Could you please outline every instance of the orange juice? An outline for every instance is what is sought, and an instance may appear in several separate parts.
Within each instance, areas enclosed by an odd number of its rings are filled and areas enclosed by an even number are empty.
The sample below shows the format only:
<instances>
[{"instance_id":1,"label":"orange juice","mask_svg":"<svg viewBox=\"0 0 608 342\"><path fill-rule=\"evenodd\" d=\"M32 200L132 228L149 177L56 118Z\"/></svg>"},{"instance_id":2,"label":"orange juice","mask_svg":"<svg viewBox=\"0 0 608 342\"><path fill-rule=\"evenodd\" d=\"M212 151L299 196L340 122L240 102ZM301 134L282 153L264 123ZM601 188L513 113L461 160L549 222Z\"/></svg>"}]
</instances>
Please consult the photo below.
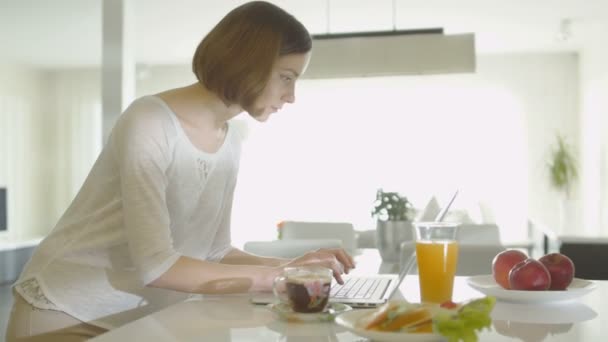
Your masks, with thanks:
<instances>
[{"instance_id":1,"label":"orange juice","mask_svg":"<svg viewBox=\"0 0 608 342\"><path fill-rule=\"evenodd\" d=\"M440 303L451 300L452 296L454 276L456 271L458 252L458 246L457 241L418 241L416 244L416 253L418 266L420 290L421 301L425 302Z\"/></svg>"}]
</instances>

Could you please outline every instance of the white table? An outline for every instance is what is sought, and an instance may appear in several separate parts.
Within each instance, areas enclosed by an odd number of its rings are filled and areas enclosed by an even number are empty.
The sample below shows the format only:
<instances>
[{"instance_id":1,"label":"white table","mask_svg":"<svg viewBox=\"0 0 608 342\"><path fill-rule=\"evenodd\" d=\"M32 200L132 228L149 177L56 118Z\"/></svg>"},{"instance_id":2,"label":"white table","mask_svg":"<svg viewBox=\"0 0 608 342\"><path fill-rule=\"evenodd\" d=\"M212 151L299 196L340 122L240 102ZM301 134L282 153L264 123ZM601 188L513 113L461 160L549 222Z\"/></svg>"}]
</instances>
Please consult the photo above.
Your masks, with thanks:
<instances>
[{"instance_id":1,"label":"white table","mask_svg":"<svg viewBox=\"0 0 608 342\"><path fill-rule=\"evenodd\" d=\"M288 323L276 320L273 314L266 307L249 304L250 295L235 295L233 296L211 296L179 303L97 337L91 341L97 342L120 341L298 341L351 341L362 342L368 340L352 333L333 323ZM480 341L605 341L608 335L608 281L597 281L597 287L594 291L575 301L558 304L528 305L498 302L492 314L494 323L491 331L485 331L480 334ZM380 259L376 251L370 250L358 256L357 273L373 271L378 272L380 266ZM457 277L454 292L454 300L459 301L484 295L466 285L466 277ZM408 275L400 287L400 295L413 302L419 300L417 277Z\"/></svg>"}]
</instances>

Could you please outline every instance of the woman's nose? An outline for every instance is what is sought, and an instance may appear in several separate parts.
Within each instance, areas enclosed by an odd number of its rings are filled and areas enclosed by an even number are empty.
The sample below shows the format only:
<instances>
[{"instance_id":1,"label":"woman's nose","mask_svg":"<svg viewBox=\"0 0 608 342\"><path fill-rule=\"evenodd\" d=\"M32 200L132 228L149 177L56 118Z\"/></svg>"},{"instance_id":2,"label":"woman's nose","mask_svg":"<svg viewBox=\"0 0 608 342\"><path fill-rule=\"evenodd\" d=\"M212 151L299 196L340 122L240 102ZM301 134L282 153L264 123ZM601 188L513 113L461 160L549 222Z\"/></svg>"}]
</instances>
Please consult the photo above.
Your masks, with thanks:
<instances>
[{"instance_id":1,"label":"woman's nose","mask_svg":"<svg viewBox=\"0 0 608 342\"><path fill-rule=\"evenodd\" d=\"M295 96L293 92L287 93L289 94L284 95L282 99L283 101L291 104L295 102Z\"/></svg>"},{"instance_id":2,"label":"woman's nose","mask_svg":"<svg viewBox=\"0 0 608 342\"><path fill-rule=\"evenodd\" d=\"M282 100L286 102L291 104L295 102L295 84L292 83L288 88L284 95L283 94Z\"/></svg>"}]
</instances>

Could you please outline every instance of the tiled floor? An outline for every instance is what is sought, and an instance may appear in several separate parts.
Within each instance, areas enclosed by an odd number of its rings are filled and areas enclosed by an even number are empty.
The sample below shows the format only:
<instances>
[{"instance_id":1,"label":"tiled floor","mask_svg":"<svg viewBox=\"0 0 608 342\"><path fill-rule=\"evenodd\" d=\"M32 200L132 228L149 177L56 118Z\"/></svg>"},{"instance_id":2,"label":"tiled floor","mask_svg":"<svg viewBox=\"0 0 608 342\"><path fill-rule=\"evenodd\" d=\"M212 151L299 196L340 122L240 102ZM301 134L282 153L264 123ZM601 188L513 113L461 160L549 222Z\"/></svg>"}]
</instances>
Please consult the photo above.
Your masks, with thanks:
<instances>
[{"instance_id":1,"label":"tiled floor","mask_svg":"<svg viewBox=\"0 0 608 342\"><path fill-rule=\"evenodd\" d=\"M9 314L12 304L12 296L10 288L10 284L4 284L0 286L0 342L5 342L5 334L6 326L8 322Z\"/></svg>"}]
</instances>

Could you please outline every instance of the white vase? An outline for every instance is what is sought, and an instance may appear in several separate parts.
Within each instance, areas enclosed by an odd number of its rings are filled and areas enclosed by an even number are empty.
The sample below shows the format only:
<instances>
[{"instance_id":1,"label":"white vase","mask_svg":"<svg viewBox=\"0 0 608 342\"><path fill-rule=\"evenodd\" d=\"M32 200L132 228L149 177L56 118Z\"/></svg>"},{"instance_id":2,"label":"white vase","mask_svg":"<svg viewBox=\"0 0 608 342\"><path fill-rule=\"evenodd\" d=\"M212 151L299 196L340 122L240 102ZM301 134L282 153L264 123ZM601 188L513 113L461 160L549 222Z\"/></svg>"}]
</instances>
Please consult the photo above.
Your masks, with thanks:
<instances>
[{"instance_id":1,"label":"white vase","mask_svg":"<svg viewBox=\"0 0 608 342\"><path fill-rule=\"evenodd\" d=\"M399 262L400 256L400 247L402 242L406 241L410 241L414 239L413 226L411 221L377 221L376 234L376 241L377 247L384 262L390 262L395 263Z\"/></svg>"}]
</instances>

